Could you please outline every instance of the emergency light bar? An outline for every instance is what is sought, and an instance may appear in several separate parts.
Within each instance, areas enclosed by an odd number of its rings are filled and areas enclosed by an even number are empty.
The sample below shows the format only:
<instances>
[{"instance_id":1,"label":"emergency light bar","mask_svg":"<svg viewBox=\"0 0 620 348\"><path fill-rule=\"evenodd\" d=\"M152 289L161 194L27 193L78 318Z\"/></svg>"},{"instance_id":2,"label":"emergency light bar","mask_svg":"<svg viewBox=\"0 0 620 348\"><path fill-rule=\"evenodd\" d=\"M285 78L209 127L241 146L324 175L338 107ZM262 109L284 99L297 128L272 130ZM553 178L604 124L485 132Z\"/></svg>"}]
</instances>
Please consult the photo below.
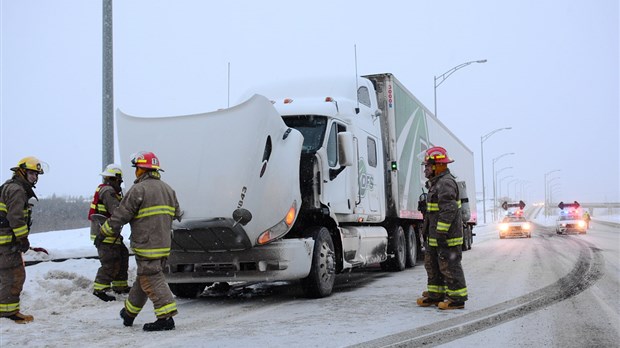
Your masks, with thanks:
<instances>
[{"instance_id":1,"label":"emergency light bar","mask_svg":"<svg viewBox=\"0 0 620 348\"><path fill-rule=\"evenodd\" d=\"M576 201L573 202L575 203L566 203L560 202L558 205L559 208L563 210L563 209L568 208L574 208L576 209L580 207L580 204Z\"/></svg>"},{"instance_id":2,"label":"emergency light bar","mask_svg":"<svg viewBox=\"0 0 620 348\"><path fill-rule=\"evenodd\" d=\"M526 205L521 199L518 203L510 203L504 202L502 203L502 207L504 210L508 210L508 208L513 207L517 207L523 210Z\"/></svg>"}]
</instances>

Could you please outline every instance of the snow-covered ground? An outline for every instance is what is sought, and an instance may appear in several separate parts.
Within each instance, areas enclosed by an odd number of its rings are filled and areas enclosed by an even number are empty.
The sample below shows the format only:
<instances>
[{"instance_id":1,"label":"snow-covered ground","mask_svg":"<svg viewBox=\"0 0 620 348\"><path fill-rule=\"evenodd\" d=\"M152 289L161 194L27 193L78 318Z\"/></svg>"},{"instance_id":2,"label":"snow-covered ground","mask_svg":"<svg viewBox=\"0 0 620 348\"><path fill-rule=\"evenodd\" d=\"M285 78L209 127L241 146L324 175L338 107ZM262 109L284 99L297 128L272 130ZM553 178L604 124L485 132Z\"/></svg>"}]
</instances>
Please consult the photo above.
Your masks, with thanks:
<instances>
[{"instance_id":1,"label":"snow-covered ground","mask_svg":"<svg viewBox=\"0 0 620 348\"><path fill-rule=\"evenodd\" d=\"M168 345L173 336L179 345L191 347L198 346L209 346L208 341L209 330L184 313L176 318L178 328L174 332L156 333L151 336L141 330L142 323L153 321L154 317L150 300L139 318L139 322L131 328L123 328L118 312L122 306L123 297L119 296L119 301L104 303L92 295L92 283L100 262L96 259L74 259L61 262L52 262L44 261L26 268L27 278L21 298L22 312L34 315L35 321L27 325L17 325L6 319L0 319L0 347L11 346L60 346L67 341L71 347L80 341L89 346L128 346L142 341L145 346L147 337L156 337L157 341L151 341L156 346ZM32 234L30 238L32 247L45 247L50 255L29 251L23 257L27 261L96 256L96 251L90 240L88 228ZM230 337L230 342L218 340L218 345L229 347L237 346L242 342L251 345L253 336L264 330L269 330L269 318L265 318L265 322L244 332L241 328L237 337ZM393 334L395 329L403 326L402 318L395 317L395 322L383 322L374 334L384 335ZM295 343L294 333L280 333L273 338L270 346L284 346ZM298 327L301 330L312 330L318 332L330 332L330 321L327 317L320 325L309 328ZM293 318L303 305L291 305L285 301L272 305L289 308ZM555 223L555 216L547 218L538 215L535 222L550 226ZM602 220L620 222L620 215L607 216L598 214L594 218ZM134 279L136 270L134 258L130 257L130 283ZM342 342L331 342L329 337L325 337L323 343L327 346L341 346ZM478 227L479 233L496 228L493 224ZM320 346L322 342L313 342L308 346ZM126 237L129 233L128 226L123 232ZM183 305L192 300L179 300ZM421 269L419 277L423 276Z\"/></svg>"}]
</instances>

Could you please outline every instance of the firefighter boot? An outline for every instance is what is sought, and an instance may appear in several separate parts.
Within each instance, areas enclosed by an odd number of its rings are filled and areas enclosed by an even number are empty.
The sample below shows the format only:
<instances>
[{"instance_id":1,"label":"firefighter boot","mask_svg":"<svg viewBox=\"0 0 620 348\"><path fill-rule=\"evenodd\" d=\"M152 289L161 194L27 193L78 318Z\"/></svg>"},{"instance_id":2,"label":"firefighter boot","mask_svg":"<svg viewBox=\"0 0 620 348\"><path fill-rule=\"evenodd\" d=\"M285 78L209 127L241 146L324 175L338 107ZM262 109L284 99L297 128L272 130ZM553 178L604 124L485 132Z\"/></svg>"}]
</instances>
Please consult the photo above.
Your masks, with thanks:
<instances>
[{"instance_id":1,"label":"firefighter boot","mask_svg":"<svg viewBox=\"0 0 620 348\"><path fill-rule=\"evenodd\" d=\"M24 324L34 321L34 316L25 314L18 312L6 318L12 320L16 323L20 324Z\"/></svg>"},{"instance_id":2,"label":"firefighter boot","mask_svg":"<svg viewBox=\"0 0 620 348\"><path fill-rule=\"evenodd\" d=\"M440 299L435 299L425 296L418 298L417 301L416 300L418 306L423 307L435 306L439 304L442 300Z\"/></svg>"},{"instance_id":3,"label":"firefighter boot","mask_svg":"<svg viewBox=\"0 0 620 348\"><path fill-rule=\"evenodd\" d=\"M464 309L464 302L459 302L448 299L446 300L438 304L438 308L442 310L462 309Z\"/></svg>"},{"instance_id":4,"label":"firefighter boot","mask_svg":"<svg viewBox=\"0 0 620 348\"><path fill-rule=\"evenodd\" d=\"M172 317L168 317L170 318L161 318L152 323L148 323L144 324L143 329L145 331L158 331L171 330L175 329L175 325L174 321Z\"/></svg>"},{"instance_id":5,"label":"firefighter boot","mask_svg":"<svg viewBox=\"0 0 620 348\"><path fill-rule=\"evenodd\" d=\"M123 320L124 327L125 326L132 326L134 321L135 317L130 316L123 307L120 311L120 316Z\"/></svg>"},{"instance_id":6,"label":"firefighter boot","mask_svg":"<svg viewBox=\"0 0 620 348\"><path fill-rule=\"evenodd\" d=\"M100 290L98 291L94 291L93 294L97 297L103 301L107 302L111 301L115 301L117 299L114 297L109 295L104 291Z\"/></svg>"}]
</instances>

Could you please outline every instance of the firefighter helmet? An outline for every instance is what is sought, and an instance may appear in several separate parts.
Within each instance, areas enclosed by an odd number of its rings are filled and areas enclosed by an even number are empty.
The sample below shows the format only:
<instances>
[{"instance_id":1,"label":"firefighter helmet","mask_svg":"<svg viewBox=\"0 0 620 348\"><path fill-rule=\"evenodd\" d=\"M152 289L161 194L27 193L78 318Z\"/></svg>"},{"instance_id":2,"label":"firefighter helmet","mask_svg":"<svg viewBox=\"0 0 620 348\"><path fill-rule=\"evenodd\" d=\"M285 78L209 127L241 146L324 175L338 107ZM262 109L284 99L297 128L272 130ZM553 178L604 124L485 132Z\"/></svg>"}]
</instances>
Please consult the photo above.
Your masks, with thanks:
<instances>
[{"instance_id":1,"label":"firefighter helmet","mask_svg":"<svg viewBox=\"0 0 620 348\"><path fill-rule=\"evenodd\" d=\"M15 172L19 170L19 169L28 170L34 171L41 175L42 174L49 169L47 163L41 161L32 155L27 157L23 158L18 162L17 166L9 169Z\"/></svg>"},{"instance_id":2,"label":"firefighter helmet","mask_svg":"<svg viewBox=\"0 0 620 348\"><path fill-rule=\"evenodd\" d=\"M122 178L122 172L121 167L115 164L110 164L106 166L106 167L100 175L104 177L115 177Z\"/></svg>"},{"instance_id":3,"label":"firefighter helmet","mask_svg":"<svg viewBox=\"0 0 620 348\"><path fill-rule=\"evenodd\" d=\"M438 164L442 163L446 164L454 162L448 155L446 150L443 147L435 146L426 150L423 164Z\"/></svg>"},{"instance_id":4,"label":"firefighter helmet","mask_svg":"<svg viewBox=\"0 0 620 348\"><path fill-rule=\"evenodd\" d=\"M164 171L159 167L160 163L157 157L153 152L142 151L133 155L131 161L133 167L138 167L150 170Z\"/></svg>"}]
</instances>

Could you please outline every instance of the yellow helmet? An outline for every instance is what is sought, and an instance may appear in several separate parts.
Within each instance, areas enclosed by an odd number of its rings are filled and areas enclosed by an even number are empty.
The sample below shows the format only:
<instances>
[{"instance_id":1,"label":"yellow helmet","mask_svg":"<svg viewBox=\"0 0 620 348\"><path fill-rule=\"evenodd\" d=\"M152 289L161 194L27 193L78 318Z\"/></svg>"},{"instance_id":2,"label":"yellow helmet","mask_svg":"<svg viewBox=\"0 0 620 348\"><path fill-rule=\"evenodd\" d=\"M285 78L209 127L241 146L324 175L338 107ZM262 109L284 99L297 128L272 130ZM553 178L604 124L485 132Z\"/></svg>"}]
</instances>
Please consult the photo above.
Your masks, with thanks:
<instances>
[{"instance_id":1,"label":"yellow helmet","mask_svg":"<svg viewBox=\"0 0 620 348\"><path fill-rule=\"evenodd\" d=\"M16 167L10 169L15 172L20 169L36 171L40 175L49 169L47 163L41 161L33 156L29 156L21 159L18 163Z\"/></svg>"}]
</instances>

